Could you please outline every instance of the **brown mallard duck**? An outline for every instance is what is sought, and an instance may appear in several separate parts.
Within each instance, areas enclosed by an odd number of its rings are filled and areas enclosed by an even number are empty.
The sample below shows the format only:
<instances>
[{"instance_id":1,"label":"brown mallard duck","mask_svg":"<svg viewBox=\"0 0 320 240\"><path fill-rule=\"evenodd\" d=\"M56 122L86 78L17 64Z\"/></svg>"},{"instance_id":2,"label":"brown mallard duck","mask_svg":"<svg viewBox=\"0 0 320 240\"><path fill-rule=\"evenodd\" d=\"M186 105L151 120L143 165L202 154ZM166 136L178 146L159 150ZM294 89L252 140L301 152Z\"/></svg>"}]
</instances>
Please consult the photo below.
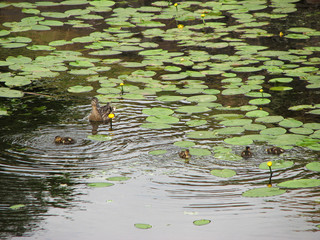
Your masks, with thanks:
<instances>
[{"instance_id":1,"label":"brown mallard duck","mask_svg":"<svg viewBox=\"0 0 320 240\"><path fill-rule=\"evenodd\" d=\"M273 154L277 155L281 154L285 152L285 150L279 147L273 147L266 149L266 152L269 154Z\"/></svg>"},{"instance_id":2,"label":"brown mallard duck","mask_svg":"<svg viewBox=\"0 0 320 240\"><path fill-rule=\"evenodd\" d=\"M54 140L55 143L58 144L66 144L66 145L70 144L74 144L76 142L73 138L69 137L66 137L56 136Z\"/></svg>"},{"instance_id":3,"label":"brown mallard duck","mask_svg":"<svg viewBox=\"0 0 320 240\"><path fill-rule=\"evenodd\" d=\"M241 157L246 158L252 157L253 154L252 153L249 146L246 146L246 148L243 152L242 150Z\"/></svg>"},{"instance_id":4,"label":"brown mallard duck","mask_svg":"<svg viewBox=\"0 0 320 240\"><path fill-rule=\"evenodd\" d=\"M115 108L110 105L112 104L108 103L104 106L100 107L98 99L95 97L93 97L91 101L92 110L90 115L89 116L89 121L96 122L106 122L113 118L114 116L114 112Z\"/></svg>"},{"instance_id":5,"label":"brown mallard duck","mask_svg":"<svg viewBox=\"0 0 320 240\"><path fill-rule=\"evenodd\" d=\"M181 151L179 154L180 157L185 159L189 159L191 156L189 150L189 149L184 150L186 151Z\"/></svg>"}]
</instances>

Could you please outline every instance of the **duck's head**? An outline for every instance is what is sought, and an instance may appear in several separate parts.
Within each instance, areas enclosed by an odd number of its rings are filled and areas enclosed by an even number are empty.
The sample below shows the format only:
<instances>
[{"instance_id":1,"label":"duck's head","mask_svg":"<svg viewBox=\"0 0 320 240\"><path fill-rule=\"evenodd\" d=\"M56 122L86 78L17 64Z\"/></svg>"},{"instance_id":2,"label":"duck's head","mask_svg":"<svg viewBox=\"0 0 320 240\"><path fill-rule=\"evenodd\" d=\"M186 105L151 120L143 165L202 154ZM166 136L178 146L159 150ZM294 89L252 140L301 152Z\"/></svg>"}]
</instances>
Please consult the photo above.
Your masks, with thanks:
<instances>
[{"instance_id":1,"label":"duck's head","mask_svg":"<svg viewBox=\"0 0 320 240\"><path fill-rule=\"evenodd\" d=\"M63 139L59 136L56 136L54 140L57 144L58 143Z\"/></svg>"},{"instance_id":2,"label":"duck's head","mask_svg":"<svg viewBox=\"0 0 320 240\"><path fill-rule=\"evenodd\" d=\"M246 146L246 151L250 151L250 146Z\"/></svg>"},{"instance_id":3,"label":"duck's head","mask_svg":"<svg viewBox=\"0 0 320 240\"><path fill-rule=\"evenodd\" d=\"M95 97L93 97L91 101L92 108L93 107L98 107L99 105L99 100Z\"/></svg>"}]
</instances>

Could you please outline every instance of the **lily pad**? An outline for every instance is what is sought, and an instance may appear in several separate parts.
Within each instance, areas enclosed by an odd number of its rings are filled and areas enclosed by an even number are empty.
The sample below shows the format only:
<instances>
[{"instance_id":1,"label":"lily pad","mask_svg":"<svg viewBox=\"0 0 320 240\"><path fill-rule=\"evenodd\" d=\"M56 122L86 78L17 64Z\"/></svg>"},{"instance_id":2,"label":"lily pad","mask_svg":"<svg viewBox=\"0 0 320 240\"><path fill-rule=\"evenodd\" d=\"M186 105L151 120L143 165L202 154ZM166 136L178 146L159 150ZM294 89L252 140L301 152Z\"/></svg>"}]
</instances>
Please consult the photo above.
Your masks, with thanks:
<instances>
[{"instance_id":1,"label":"lily pad","mask_svg":"<svg viewBox=\"0 0 320 240\"><path fill-rule=\"evenodd\" d=\"M247 197L269 197L273 196L280 195L286 192L287 191L276 187L263 187L261 188L256 188L245 191L242 195L242 196Z\"/></svg>"},{"instance_id":2,"label":"lily pad","mask_svg":"<svg viewBox=\"0 0 320 240\"><path fill-rule=\"evenodd\" d=\"M197 96L188 97L186 100L190 102L212 102L217 100L217 97L214 95L195 95Z\"/></svg>"},{"instance_id":3,"label":"lily pad","mask_svg":"<svg viewBox=\"0 0 320 240\"><path fill-rule=\"evenodd\" d=\"M25 204L18 204L10 206L10 209L15 210L22 208L26 206Z\"/></svg>"},{"instance_id":4,"label":"lily pad","mask_svg":"<svg viewBox=\"0 0 320 240\"><path fill-rule=\"evenodd\" d=\"M250 119L234 119L230 120L226 120L219 123L220 124L226 126L242 126L247 125L252 123L252 120Z\"/></svg>"},{"instance_id":5,"label":"lily pad","mask_svg":"<svg viewBox=\"0 0 320 240\"><path fill-rule=\"evenodd\" d=\"M275 128L268 128L260 131L260 134L273 135L282 135L286 133L287 131L286 129L278 127L273 127Z\"/></svg>"},{"instance_id":6,"label":"lily pad","mask_svg":"<svg viewBox=\"0 0 320 240\"><path fill-rule=\"evenodd\" d=\"M247 112L246 115L248 117L255 117L259 118L260 117L264 117L269 115L269 113L263 110L255 110L253 111Z\"/></svg>"},{"instance_id":7,"label":"lily pad","mask_svg":"<svg viewBox=\"0 0 320 240\"><path fill-rule=\"evenodd\" d=\"M236 145L249 145L253 143L253 140L249 138L245 137L235 137L231 138L228 138L224 139L224 143L225 142L229 144Z\"/></svg>"},{"instance_id":8,"label":"lily pad","mask_svg":"<svg viewBox=\"0 0 320 240\"><path fill-rule=\"evenodd\" d=\"M295 180L290 180L277 184L279 187L290 188L304 188L315 187L320 186L320 179L293 179Z\"/></svg>"},{"instance_id":9,"label":"lily pad","mask_svg":"<svg viewBox=\"0 0 320 240\"><path fill-rule=\"evenodd\" d=\"M308 170L320 172L320 162L310 162L312 163L308 163L306 166L306 167Z\"/></svg>"},{"instance_id":10,"label":"lily pad","mask_svg":"<svg viewBox=\"0 0 320 240\"><path fill-rule=\"evenodd\" d=\"M105 182L96 182L94 183L88 183L87 185L90 187L94 187L98 188L103 187L109 187L114 185L113 183Z\"/></svg>"},{"instance_id":11,"label":"lily pad","mask_svg":"<svg viewBox=\"0 0 320 240\"><path fill-rule=\"evenodd\" d=\"M211 153L208 149L200 148L190 148L189 151L190 149L190 153L191 155L200 156L206 156L211 155Z\"/></svg>"},{"instance_id":12,"label":"lily pad","mask_svg":"<svg viewBox=\"0 0 320 240\"><path fill-rule=\"evenodd\" d=\"M225 127L227 128L223 128L216 130L216 133L219 134L227 135L232 134L238 134L242 133L245 129L242 127Z\"/></svg>"},{"instance_id":13,"label":"lily pad","mask_svg":"<svg viewBox=\"0 0 320 240\"><path fill-rule=\"evenodd\" d=\"M210 109L206 107L198 106L181 106L176 109L177 112L190 113L188 114L197 113L201 113L210 111Z\"/></svg>"},{"instance_id":14,"label":"lily pad","mask_svg":"<svg viewBox=\"0 0 320 240\"><path fill-rule=\"evenodd\" d=\"M202 126L200 125L204 125L208 122L205 120L191 120L185 123L187 124L187 125L191 127Z\"/></svg>"},{"instance_id":15,"label":"lily pad","mask_svg":"<svg viewBox=\"0 0 320 240\"><path fill-rule=\"evenodd\" d=\"M157 100L167 102L176 101L180 101L186 98L187 97L181 96L175 96L163 95L161 96L156 98Z\"/></svg>"},{"instance_id":16,"label":"lily pad","mask_svg":"<svg viewBox=\"0 0 320 240\"><path fill-rule=\"evenodd\" d=\"M111 181L126 181L130 179L130 177L120 176L115 176L117 177L112 177L106 178L106 180Z\"/></svg>"},{"instance_id":17,"label":"lily pad","mask_svg":"<svg viewBox=\"0 0 320 240\"><path fill-rule=\"evenodd\" d=\"M73 86L68 88L68 92L77 93L89 92L89 91L93 90L93 87L91 86L85 86L75 85L77 86Z\"/></svg>"},{"instance_id":18,"label":"lily pad","mask_svg":"<svg viewBox=\"0 0 320 240\"><path fill-rule=\"evenodd\" d=\"M112 137L107 135L102 135L99 134L95 135L88 135L87 138L92 140L99 141L108 141L112 140Z\"/></svg>"},{"instance_id":19,"label":"lily pad","mask_svg":"<svg viewBox=\"0 0 320 240\"><path fill-rule=\"evenodd\" d=\"M150 109L143 109L142 112L143 113L145 114L158 116L159 115L170 115L174 113L174 111L168 108L156 107L154 107Z\"/></svg>"},{"instance_id":20,"label":"lily pad","mask_svg":"<svg viewBox=\"0 0 320 240\"><path fill-rule=\"evenodd\" d=\"M260 117L255 120L256 122L271 123L276 123L282 121L284 118L281 116L267 116L265 117Z\"/></svg>"},{"instance_id":21,"label":"lily pad","mask_svg":"<svg viewBox=\"0 0 320 240\"><path fill-rule=\"evenodd\" d=\"M193 224L197 226L201 226L206 225L212 222L210 221L212 220L204 219L199 219L201 220L197 220L193 221Z\"/></svg>"},{"instance_id":22,"label":"lily pad","mask_svg":"<svg viewBox=\"0 0 320 240\"><path fill-rule=\"evenodd\" d=\"M165 123L169 124L178 123L179 121L179 119L175 117L166 115L157 115L155 116L151 116L147 117L146 121L152 122L155 123Z\"/></svg>"},{"instance_id":23,"label":"lily pad","mask_svg":"<svg viewBox=\"0 0 320 240\"><path fill-rule=\"evenodd\" d=\"M177 141L179 142L175 142L174 145L184 148L187 148L192 147L196 145L194 142L190 141Z\"/></svg>"},{"instance_id":24,"label":"lily pad","mask_svg":"<svg viewBox=\"0 0 320 240\"><path fill-rule=\"evenodd\" d=\"M20 91L11 89L9 88L4 87L0 87L0 97L15 98L19 98L24 96L24 93Z\"/></svg>"},{"instance_id":25,"label":"lily pad","mask_svg":"<svg viewBox=\"0 0 320 240\"><path fill-rule=\"evenodd\" d=\"M212 131L191 131L193 132L189 132L186 134L188 138L203 139L205 139L216 138L217 136L216 132Z\"/></svg>"},{"instance_id":26,"label":"lily pad","mask_svg":"<svg viewBox=\"0 0 320 240\"><path fill-rule=\"evenodd\" d=\"M149 154L152 155L161 155L166 153L168 151L166 150L153 150L155 151L150 151Z\"/></svg>"},{"instance_id":27,"label":"lily pad","mask_svg":"<svg viewBox=\"0 0 320 240\"><path fill-rule=\"evenodd\" d=\"M141 223L137 223L133 225L135 226L135 227L139 229L148 229L152 228L152 225L148 224Z\"/></svg>"},{"instance_id":28,"label":"lily pad","mask_svg":"<svg viewBox=\"0 0 320 240\"><path fill-rule=\"evenodd\" d=\"M236 176L236 172L234 170L228 169L213 169L215 170L211 170L210 173L215 176L226 178L229 178L234 176L235 174Z\"/></svg>"},{"instance_id":29,"label":"lily pad","mask_svg":"<svg viewBox=\"0 0 320 240\"><path fill-rule=\"evenodd\" d=\"M272 167L270 168L275 169L288 168L292 166L293 166L294 162L292 161L276 160L277 161L272 161ZM269 168L267 164L267 162L264 162L259 165L259 168L265 170L269 170Z\"/></svg>"},{"instance_id":30,"label":"lily pad","mask_svg":"<svg viewBox=\"0 0 320 240\"><path fill-rule=\"evenodd\" d=\"M265 105L270 103L271 101L270 99L264 98L256 98L258 99L254 99L249 101L249 104L256 105Z\"/></svg>"},{"instance_id":31,"label":"lily pad","mask_svg":"<svg viewBox=\"0 0 320 240\"><path fill-rule=\"evenodd\" d=\"M287 118L289 119L284 119L283 121L279 122L279 125L283 127L290 128L295 128L299 127L303 125L303 122L296 120L292 118Z\"/></svg>"}]
</instances>

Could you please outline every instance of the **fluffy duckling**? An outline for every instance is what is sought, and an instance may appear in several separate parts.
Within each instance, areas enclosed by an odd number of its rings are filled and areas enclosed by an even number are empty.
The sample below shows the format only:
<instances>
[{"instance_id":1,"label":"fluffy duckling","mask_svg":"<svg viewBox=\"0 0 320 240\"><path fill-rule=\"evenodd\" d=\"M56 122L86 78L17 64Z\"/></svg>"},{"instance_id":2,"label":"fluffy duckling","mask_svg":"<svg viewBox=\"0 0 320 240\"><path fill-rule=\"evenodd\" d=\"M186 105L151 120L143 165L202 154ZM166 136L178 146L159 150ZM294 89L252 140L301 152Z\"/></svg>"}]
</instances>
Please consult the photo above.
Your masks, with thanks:
<instances>
[{"instance_id":1,"label":"fluffy duckling","mask_svg":"<svg viewBox=\"0 0 320 240\"><path fill-rule=\"evenodd\" d=\"M55 143L58 144L66 144L66 145L70 144L74 144L76 141L70 137L66 137L56 136L54 140Z\"/></svg>"},{"instance_id":2,"label":"fluffy duckling","mask_svg":"<svg viewBox=\"0 0 320 240\"><path fill-rule=\"evenodd\" d=\"M189 159L191 156L189 150L189 149L184 150L186 151L181 151L179 154L180 157L185 159Z\"/></svg>"},{"instance_id":3,"label":"fluffy duckling","mask_svg":"<svg viewBox=\"0 0 320 240\"><path fill-rule=\"evenodd\" d=\"M90 115L89 116L89 121L96 122L106 122L110 120L111 119L110 116L114 117L114 112L115 108L110 105L112 104L108 103L104 106L100 107L98 99L95 97L93 97L91 101L92 110Z\"/></svg>"},{"instance_id":4,"label":"fluffy duckling","mask_svg":"<svg viewBox=\"0 0 320 240\"><path fill-rule=\"evenodd\" d=\"M252 153L249 146L246 146L246 148L243 152L242 150L241 157L246 158L252 157L253 154Z\"/></svg>"},{"instance_id":5,"label":"fluffy duckling","mask_svg":"<svg viewBox=\"0 0 320 240\"><path fill-rule=\"evenodd\" d=\"M277 155L281 154L285 152L285 150L279 147L273 147L266 149L266 152L269 154L273 154Z\"/></svg>"}]
</instances>

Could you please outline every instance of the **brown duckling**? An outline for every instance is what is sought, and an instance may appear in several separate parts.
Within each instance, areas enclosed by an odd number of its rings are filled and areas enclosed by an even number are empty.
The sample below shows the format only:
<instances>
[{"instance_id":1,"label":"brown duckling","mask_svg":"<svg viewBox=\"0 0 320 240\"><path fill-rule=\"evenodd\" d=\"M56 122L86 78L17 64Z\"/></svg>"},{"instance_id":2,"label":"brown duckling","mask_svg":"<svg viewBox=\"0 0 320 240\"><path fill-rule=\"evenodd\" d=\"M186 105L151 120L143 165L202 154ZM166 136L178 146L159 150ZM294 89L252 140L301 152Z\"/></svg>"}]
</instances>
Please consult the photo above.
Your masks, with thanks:
<instances>
[{"instance_id":1,"label":"brown duckling","mask_svg":"<svg viewBox=\"0 0 320 240\"><path fill-rule=\"evenodd\" d=\"M246 158L252 157L253 154L252 153L249 146L246 146L246 148L243 152L242 150L241 157Z\"/></svg>"},{"instance_id":2,"label":"brown duckling","mask_svg":"<svg viewBox=\"0 0 320 240\"><path fill-rule=\"evenodd\" d=\"M186 151L181 151L179 154L180 157L185 159L189 159L191 156L189 150L189 149L184 150Z\"/></svg>"},{"instance_id":3,"label":"brown duckling","mask_svg":"<svg viewBox=\"0 0 320 240\"><path fill-rule=\"evenodd\" d=\"M73 138L69 137L64 137L56 136L54 140L55 143L58 144L66 144L66 145L70 144L74 144L76 142Z\"/></svg>"},{"instance_id":4,"label":"brown duckling","mask_svg":"<svg viewBox=\"0 0 320 240\"><path fill-rule=\"evenodd\" d=\"M91 101L92 110L90 115L89 116L89 121L96 122L106 122L110 120L110 119L114 117L114 112L115 108L110 105L112 104L108 103L104 106L100 107L98 99L95 97L93 97Z\"/></svg>"},{"instance_id":5,"label":"brown duckling","mask_svg":"<svg viewBox=\"0 0 320 240\"><path fill-rule=\"evenodd\" d=\"M285 150L279 147L273 147L266 149L266 152L269 154L273 154L277 155L281 154L285 152Z\"/></svg>"}]
</instances>

